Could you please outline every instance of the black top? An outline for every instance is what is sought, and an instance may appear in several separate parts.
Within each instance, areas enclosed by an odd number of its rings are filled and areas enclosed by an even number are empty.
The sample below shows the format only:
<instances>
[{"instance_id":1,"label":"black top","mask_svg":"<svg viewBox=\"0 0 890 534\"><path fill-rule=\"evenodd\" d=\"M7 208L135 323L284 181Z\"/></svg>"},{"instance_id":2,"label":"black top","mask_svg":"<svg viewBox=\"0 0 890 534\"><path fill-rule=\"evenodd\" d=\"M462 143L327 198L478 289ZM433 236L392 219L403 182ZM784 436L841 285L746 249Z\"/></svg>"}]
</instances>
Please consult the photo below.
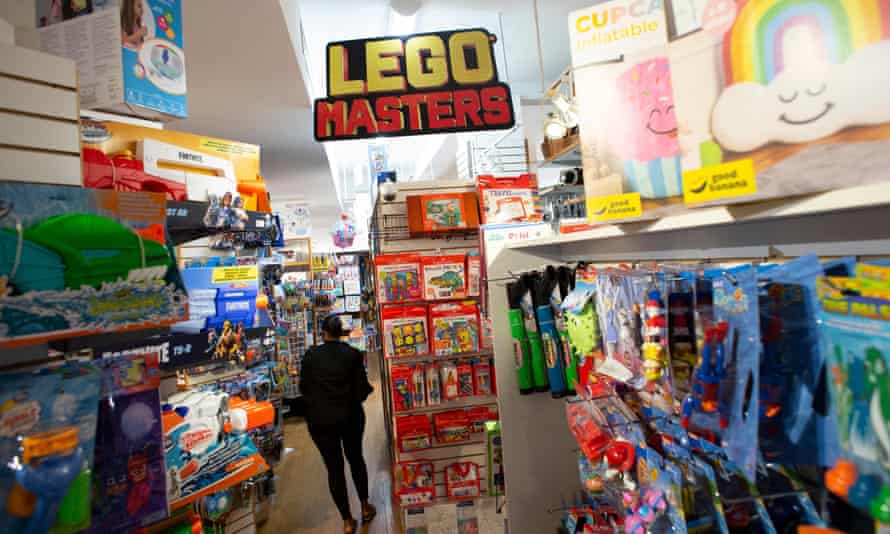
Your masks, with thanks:
<instances>
[{"instance_id":1,"label":"black top","mask_svg":"<svg viewBox=\"0 0 890 534\"><path fill-rule=\"evenodd\" d=\"M337 341L310 348L302 358L300 388L304 399L307 422L314 425L332 425L341 422L358 409L373 389L368 380L362 353L346 343Z\"/></svg>"}]
</instances>

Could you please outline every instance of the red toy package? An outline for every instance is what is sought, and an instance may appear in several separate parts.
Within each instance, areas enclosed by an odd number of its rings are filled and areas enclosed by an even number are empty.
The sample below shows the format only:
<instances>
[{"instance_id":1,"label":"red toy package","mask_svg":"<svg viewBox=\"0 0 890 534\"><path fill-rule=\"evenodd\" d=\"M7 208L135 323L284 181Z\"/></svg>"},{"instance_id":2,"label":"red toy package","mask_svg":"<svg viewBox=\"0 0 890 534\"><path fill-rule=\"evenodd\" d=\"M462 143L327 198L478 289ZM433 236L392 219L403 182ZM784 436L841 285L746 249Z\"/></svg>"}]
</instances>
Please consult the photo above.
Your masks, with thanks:
<instances>
[{"instance_id":1,"label":"red toy package","mask_svg":"<svg viewBox=\"0 0 890 534\"><path fill-rule=\"evenodd\" d=\"M472 462L456 462L446 466L446 493L449 499L456 499L456 500L479 497L480 493L480 486L479 469L478 465Z\"/></svg>"},{"instance_id":2,"label":"red toy package","mask_svg":"<svg viewBox=\"0 0 890 534\"><path fill-rule=\"evenodd\" d=\"M457 365L458 383L458 395L461 397L470 397L475 395L474 380L474 374L473 365L469 362L462 362Z\"/></svg>"},{"instance_id":3,"label":"red toy package","mask_svg":"<svg viewBox=\"0 0 890 534\"><path fill-rule=\"evenodd\" d=\"M430 448L432 445L432 429L428 415L406 415L397 417L396 422L396 434L399 448L402 453L409 452Z\"/></svg>"},{"instance_id":4,"label":"red toy package","mask_svg":"<svg viewBox=\"0 0 890 534\"><path fill-rule=\"evenodd\" d=\"M391 370L391 378L392 400L395 412L405 411L412 408L412 393L411 389L412 373L412 367L407 365L394 365Z\"/></svg>"},{"instance_id":5,"label":"red toy package","mask_svg":"<svg viewBox=\"0 0 890 534\"><path fill-rule=\"evenodd\" d=\"M374 259L377 282L377 293L382 304L393 303L419 301L423 299L423 293L421 277L421 258L419 254L411 253L401 254L379 255Z\"/></svg>"},{"instance_id":6,"label":"red toy package","mask_svg":"<svg viewBox=\"0 0 890 534\"><path fill-rule=\"evenodd\" d=\"M432 328L433 342L432 350L436 356L446 356L479 352L479 323L478 308L475 301L462 301L434 304L430 306L430 323Z\"/></svg>"},{"instance_id":7,"label":"red toy package","mask_svg":"<svg viewBox=\"0 0 890 534\"><path fill-rule=\"evenodd\" d=\"M491 365L488 359L475 362L473 366L475 395L482 396L492 395L493 391L492 390Z\"/></svg>"},{"instance_id":8,"label":"red toy package","mask_svg":"<svg viewBox=\"0 0 890 534\"><path fill-rule=\"evenodd\" d=\"M399 465L397 469L400 473L398 480L399 488L397 492L402 506L422 506L432 504L435 496L434 471L433 462L410 462Z\"/></svg>"},{"instance_id":9,"label":"red toy package","mask_svg":"<svg viewBox=\"0 0 890 534\"><path fill-rule=\"evenodd\" d=\"M489 175L478 176L477 184L480 200L483 224L489 224L519 222L534 222L541 221L543 213L540 203L536 176L531 174L525 174L514 177L496 177Z\"/></svg>"},{"instance_id":10,"label":"red toy package","mask_svg":"<svg viewBox=\"0 0 890 534\"><path fill-rule=\"evenodd\" d=\"M479 297L481 294L482 273L481 268L481 257L476 253L467 254L467 295L470 297Z\"/></svg>"},{"instance_id":11,"label":"red toy package","mask_svg":"<svg viewBox=\"0 0 890 534\"><path fill-rule=\"evenodd\" d=\"M485 432L485 423L488 421L494 421L498 420L498 412L496 406L479 406L467 409L466 411L472 433L480 433Z\"/></svg>"},{"instance_id":12,"label":"red toy package","mask_svg":"<svg viewBox=\"0 0 890 534\"><path fill-rule=\"evenodd\" d=\"M410 305L406 306L383 306L381 314L384 342L383 350L386 358L395 358L420 356L429 353L427 309L425 305Z\"/></svg>"},{"instance_id":13,"label":"red toy package","mask_svg":"<svg viewBox=\"0 0 890 534\"><path fill-rule=\"evenodd\" d=\"M466 269L466 255L422 256L422 263L424 295L425 300L458 299L467 298Z\"/></svg>"},{"instance_id":14,"label":"red toy package","mask_svg":"<svg viewBox=\"0 0 890 534\"><path fill-rule=\"evenodd\" d=\"M434 423L436 434L436 439L438 443L454 443L470 440L470 424L468 414L463 410L452 410L434 414Z\"/></svg>"}]
</instances>

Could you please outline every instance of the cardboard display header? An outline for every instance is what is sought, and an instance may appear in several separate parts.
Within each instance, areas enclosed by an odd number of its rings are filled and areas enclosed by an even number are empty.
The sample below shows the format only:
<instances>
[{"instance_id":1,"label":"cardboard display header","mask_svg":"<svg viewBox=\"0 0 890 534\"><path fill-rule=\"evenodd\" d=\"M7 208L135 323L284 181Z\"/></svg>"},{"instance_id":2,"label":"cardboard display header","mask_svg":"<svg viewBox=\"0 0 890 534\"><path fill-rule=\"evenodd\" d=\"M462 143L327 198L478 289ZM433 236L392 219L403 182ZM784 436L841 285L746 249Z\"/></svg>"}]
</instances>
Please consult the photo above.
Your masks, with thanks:
<instances>
[{"instance_id":1,"label":"cardboard display header","mask_svg":"<svg viewBox=\"0 0 890 534\"><path fill-rule=\"evenodd\" d=\"M482 28L336 42L327 44L327 98L315 100L315 139L322 142L335 140L418 135L508 129L514 127L515 121L511 92L506 84L499 82L493 46L497 37Z\"/></svg>"}]
</instances>

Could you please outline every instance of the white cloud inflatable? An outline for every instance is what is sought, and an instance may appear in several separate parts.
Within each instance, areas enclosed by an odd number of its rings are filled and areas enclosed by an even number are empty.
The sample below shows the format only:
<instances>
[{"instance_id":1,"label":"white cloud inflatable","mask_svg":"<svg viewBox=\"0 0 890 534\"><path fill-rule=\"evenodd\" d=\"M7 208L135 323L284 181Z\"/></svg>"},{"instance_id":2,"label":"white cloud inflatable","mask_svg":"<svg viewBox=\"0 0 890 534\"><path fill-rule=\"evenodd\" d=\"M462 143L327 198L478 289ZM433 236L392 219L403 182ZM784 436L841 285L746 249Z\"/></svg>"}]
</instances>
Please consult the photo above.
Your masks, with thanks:
<instances>
[{"instance_id":1,"label":"white cloud inflatable","mask_svg":"<svg viewBox=\"0 0 890 534\"><path fill-rule=\"evenodd\" d=\"M719 97L712 114L712 131L716 140L726 149L736 152L748 152L771 142L798 143L807 142L831 135L847 127L879 124L890 121L890 41L882 41L862 48L854 53L842 64L829 64L808 68L787 68L766 85L748 82L735 84L725 89Z\"/></svg>"}]
</instances>

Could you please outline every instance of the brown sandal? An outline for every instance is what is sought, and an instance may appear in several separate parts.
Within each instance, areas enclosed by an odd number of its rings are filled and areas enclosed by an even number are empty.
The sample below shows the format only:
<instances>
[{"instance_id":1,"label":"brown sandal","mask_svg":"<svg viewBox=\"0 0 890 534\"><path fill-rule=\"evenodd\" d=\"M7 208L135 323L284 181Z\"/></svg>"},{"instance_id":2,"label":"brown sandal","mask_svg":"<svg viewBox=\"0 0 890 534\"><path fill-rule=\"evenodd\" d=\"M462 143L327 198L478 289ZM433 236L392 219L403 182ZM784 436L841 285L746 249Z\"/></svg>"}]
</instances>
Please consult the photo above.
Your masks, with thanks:
<instances>
[{"instance_id":1,"label":"brown sandal","mask_svg":"<svg viewBox=\"0 0 890 534\"><path fill-rule=\"evenodd\" d=\"M362 512L362 522L363 524L371 522L376 516L377 511L375 507L369 504L368 503L367 508L363 507Z\"/></svg>"},{"instance_id":2,"label":"brown sandal","mask_svg":"<svg viewBox=\"0 0 890 534\"><path fill-rule=\"evenodd\" d=\"M352 519L347 519L349 520L344 520L344 534L354 534L357 529L357 524L356 520Z\"/></svg>"}]
</instances>

